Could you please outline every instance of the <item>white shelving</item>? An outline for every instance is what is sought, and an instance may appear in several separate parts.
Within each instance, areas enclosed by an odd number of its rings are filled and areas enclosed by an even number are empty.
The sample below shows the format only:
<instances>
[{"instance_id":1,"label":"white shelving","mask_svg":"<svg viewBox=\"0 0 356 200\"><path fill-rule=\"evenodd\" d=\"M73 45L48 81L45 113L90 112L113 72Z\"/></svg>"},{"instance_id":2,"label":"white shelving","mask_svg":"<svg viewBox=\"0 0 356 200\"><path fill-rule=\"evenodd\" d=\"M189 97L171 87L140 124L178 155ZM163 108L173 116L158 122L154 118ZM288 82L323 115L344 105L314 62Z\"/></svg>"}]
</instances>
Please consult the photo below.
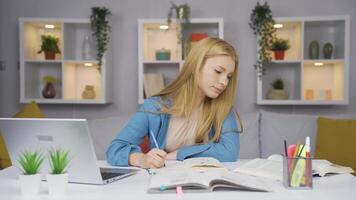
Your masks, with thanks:
<instances>
[{"instance_id":1,"label":"white shelving","mask_svg":"<svg viewBox=\"0 0 356 200\"><path fill-rule=\"evenodd\" d=\"M19 21L20 61L20 103L27 103L31 101L36 101L37 103L54 104L103 104L110 103L111 99L110 86L110 75L111 67L109 58L111 54L111 47L104 55L100 68L96 59L96 49L94 40L90 26L90 22L88 18L74 19L46 18L20 18ZM61 53L56 55L55 60L45 60L43 53L39 54L36 52L40 49L41 43L41 35L51 35L59 38L59 46ZM55 85L56 95L54 98L43 98L41 92L44 86L43 77L49 75L54 77L58 80ZM91 59L83 60L82 49L83 41L86 36L89 36L91 43ZM92 99L83 99L82 94L86 85L90 85L94 87L96 97ZM47 23L55 26L52 29L44 28Z\"/></svg>"},{"instance_id":2,"label":"white shelving","mask_svg":"<svg viewBox=\"0 0 356 200\"><path fill-rule=\"evenodd\" d=\"M325 17L291 17L275 18L276 23L283 24L283 28L277 30L277 37L281 38L288 39L291 47L286 52L284 60L274 60L266 66L266 74L261 77L257 77L257 104L262 105L344 105L349 103L349 54L350 32L350 20L349 16L329 16ZM272 81L278 78L283 79L286 91L289 93L289 99L284 100L274 99L267 99L267 92L270 90ZM314 39L319 43L319 58L315 59L309 59L309 45ZM333 47L332 57L328 59L323 58L323 47L326 42L332 43ZM319 64L323 66L316 66Z\"/></svg>"},{"instance_id":3,"label":"white shelving","mask_svg":"<svg viewBox=\"0 0 356 200\"><path fill-rule=\"evenodd\" d=\"M159 25L166 25L166 19L139 19L138 22L138 96L138 103L142 104L144 100L144 73L161 73L164 77L164 84L167 85L175 78L184 62L182 44L180 44L177 38L177 24L173 22L168 30L161 30ZM187 41L191 33L205 33L209 36L223 38L224 33L223 20L222 18L192 18L189 30L183 33L184 39L183 45ZM155 52L163 48L169 50L170 50L170 60L156 60Z\"/></svg>"}]
</instances>

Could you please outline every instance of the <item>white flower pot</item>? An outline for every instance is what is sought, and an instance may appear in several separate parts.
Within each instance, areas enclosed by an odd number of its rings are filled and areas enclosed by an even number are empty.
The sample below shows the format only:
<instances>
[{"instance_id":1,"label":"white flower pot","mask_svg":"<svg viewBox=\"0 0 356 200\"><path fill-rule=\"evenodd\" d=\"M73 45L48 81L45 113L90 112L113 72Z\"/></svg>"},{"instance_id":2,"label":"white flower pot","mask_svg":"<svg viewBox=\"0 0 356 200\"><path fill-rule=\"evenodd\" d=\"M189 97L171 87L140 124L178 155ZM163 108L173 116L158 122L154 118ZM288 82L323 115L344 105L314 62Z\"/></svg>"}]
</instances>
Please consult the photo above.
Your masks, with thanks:
<instances>
[{"instance_id":1,"label":"white flower pot","mask_svg":"<svg viewBox=\"0 0 356 200\"><path fill-rule=\"evenodd\" d=\"M49 194L51 196L61 196L66 192L68 181L68 174L66 173L62 174L47 174L47 179Z\"/></svg>"},{"instance_id":2,"label":"white flower pot","mask_svg":"<svg viewBox=\"0 0 356 200\"><path fill-rule=\"evenodd\" d=\"M19 175L20 186L21 188L21 193L24 195L35 195L39 194L40 190L41 182L41 178L40 174L30 175L26 175L23 174Z\"/></svg>"}]
</instances>

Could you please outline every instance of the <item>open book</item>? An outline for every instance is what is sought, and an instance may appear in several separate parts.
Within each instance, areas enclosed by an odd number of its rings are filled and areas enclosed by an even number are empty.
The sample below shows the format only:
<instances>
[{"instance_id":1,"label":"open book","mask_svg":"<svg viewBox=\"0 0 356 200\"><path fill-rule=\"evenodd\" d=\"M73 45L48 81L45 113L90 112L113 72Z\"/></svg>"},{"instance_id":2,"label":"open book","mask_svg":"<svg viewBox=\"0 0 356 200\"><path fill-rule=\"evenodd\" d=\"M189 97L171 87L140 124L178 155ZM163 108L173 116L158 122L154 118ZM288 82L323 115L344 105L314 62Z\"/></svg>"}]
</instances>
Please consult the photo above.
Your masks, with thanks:
<instances>
[{"instance_id":1,"label":"open book","mask_svg":"<svg viewBox=\"0 0 356 200\"><path fill-rule=\"evenodd\" d=\"M150 173L155 174L165 173L168 172L180 170L190 170L201 171L214 170L218 169L227 171L227 169L221 162L214 158L210 157L199 157L195 158L192 158L186 159L183 161L169 161L165 163L166 167L161 168L157 169L149 169Z\"/></svg>"},{"instance_id":2,"label":"open book","mask_svg":"<svg viewBox=\"0 0 356 200\"><path fill-rule=\"evenodd\" d=\"M178 170L180 171L162 173L151 176L151 177L147 192L150 193L157 193L176 192L176 187L181 186L184 192L204 192L211 191L240 190L253 191L266 192L270 190L264 183L255 177L245 175L241 174L237 174L232 172L220 170L201 171L189 170Z\"/></svg>"},{"instance_id":3,"label":"open book","mask_svg":"<svg viewBox=\"0 0 356 200\"><path fill-rule=\"evenodd\" d=\"M270 178L270 179L282 181L283 175L283 157L280 155L272 155L266 159L257 158L249 161L233 170L237 172L246 174L261 177ZM346 167L334 164L326 160L312 160L312 171L313 175L325 176L327 174L335 174L352 173L354 172L351 167Z\"/></svg>"}]
</instances>

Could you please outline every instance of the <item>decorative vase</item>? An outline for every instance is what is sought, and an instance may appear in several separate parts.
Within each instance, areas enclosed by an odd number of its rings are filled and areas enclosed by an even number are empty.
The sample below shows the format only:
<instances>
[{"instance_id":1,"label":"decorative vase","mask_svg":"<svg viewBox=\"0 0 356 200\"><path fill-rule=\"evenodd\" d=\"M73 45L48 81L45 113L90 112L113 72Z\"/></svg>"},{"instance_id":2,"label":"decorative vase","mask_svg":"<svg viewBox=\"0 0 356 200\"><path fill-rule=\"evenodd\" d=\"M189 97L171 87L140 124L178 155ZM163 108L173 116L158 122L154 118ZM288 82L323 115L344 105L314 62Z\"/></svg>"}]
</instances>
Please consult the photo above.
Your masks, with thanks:
<instances>
[{"instance_id":1,"label":"decorative vase","mask_svg":"<svg viewBox=\"0 0 356 200\"><path fill-rule=\"evenodd\" d=\"M278 51L274 51L274 54L275 60L284 60L285 51L281 50L276 50Z\"/></svg>"},{"instance_id":2,"label":"decorative vase","mask_svg":"<svg viewBox=\"0 0 356 200\"><path fill-rule=\"evenodd\" d=\"M33 196L39 194L40 190L41 182L41 178L40 174L28 175L21 174L20 176L19 174L19 180L20 184L21 192L23 195L29 195Z\"/></svg>"},{"instance_id":3,"label":"decorative vase","mask_svg":"<svg viewBox=\"0 0 356 200\"><path fill-rule=\"evenodd\" d=\"M319 59L319 43L315 40L313 40L309 45L309 59Z\"/></svg>"},{"instance_id":4,"label":"decorative vase","mask_svg":"<svg viewBox=\"0 0 356 200\"><path fill-rule=\"evenodd\" d=\"M46 61L47 60L54 60L55 59L55 55L56 53L52 51L45 51L44 53Z\"/></svg>"},{"instance_id":5,"label":"decorative vase","mask_svg":"<svg viewBox=\"0 0 356 200\"><path fill-rule=\"evenodd\" d=\"M164 48L160 48L162 49L158 50L155 52L156 60L170 60L170 50Z\"/></svg>"},{"instance_id":6,"label":"decorative vase","mask_svg":"<svg viewBox=\"0 0 356 200\"><path fill-rule=\"evenodd\" d=\"M44 98L54 98L56 96L56 92L55 88L53 84L49 82L47 82L44 87L42 91L42 94Z\"/></svg>"},{"instance_id":7,"label":"decorative vase","mask_svg":"<svg viewBox=\"0 0 356 200\"><path fill-rule=\"evenodd\" d=\"M288 99L289 97L288 92L284 90L282 90L270 89L267 94L267 99Z\"/></svg>"},{"instance_id":8,"label":"decorative vase","mask_svg":"<svg viewBox=\"0 0 356 200\"><path fill-rule=\"evenodd\" d=\"M91 85L87 85L86 84L85 89L82 93L82 98L85 99L94 99L96 96L96 94L94 90L94 86Z\"/></svg>"},{"instance_id":9,"label":"decorative vase","mask_svg":"<svg viewBox=\"0 0 356 200\"><path fill-rule=\"evenodd\" d=\"M89 60L93 59L92 54L91 43L89 35L86 35L83 41L82 46L82 59L85 60Z\"/></svg>"},{"instance_id":10,"label":"decorative vase","mask_svg":"<svg viewBox=\"0 0 356 200\"><path fill-rule=\"evenodd\" d=\"M332 56L333 48L332 44L328 42L329 43L326 43L323 47L323 55L325 59L330 59Z\"/></svg>"},{"instance_id":11,"label":"decorative vase","mask_svg":"<svg viewBox=\"0 0 356 200\"><path fill-rule=\"evenodd\" d=\"M47 174L48 190L50 196L53 197L61 196L65 194L67 188L68 182L68 174L66 173L62 174Z\"/></svg>"}]
</instances>

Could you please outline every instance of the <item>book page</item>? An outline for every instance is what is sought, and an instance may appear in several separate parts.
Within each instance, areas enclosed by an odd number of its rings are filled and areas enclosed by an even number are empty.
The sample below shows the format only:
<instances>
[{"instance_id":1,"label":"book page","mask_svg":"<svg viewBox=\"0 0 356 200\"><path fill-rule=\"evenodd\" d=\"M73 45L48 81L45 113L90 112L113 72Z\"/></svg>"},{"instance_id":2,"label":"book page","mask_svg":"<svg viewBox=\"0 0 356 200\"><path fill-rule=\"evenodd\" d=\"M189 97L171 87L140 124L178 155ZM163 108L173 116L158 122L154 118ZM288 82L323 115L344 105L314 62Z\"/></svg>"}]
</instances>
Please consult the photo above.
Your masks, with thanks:
<instances>
[{"instance_id":1,"label":"book page","mask_svg":"<svg viewBox=\"0 0 356 200\"><path fill-rule=\"evenodd\" d=\"M184 164L191 168L226 168L221 162L214 158L210 157L199 157L197 158L190 158L183 161Z\"/></svg>"},{"instance_id":2,"label":"book page","mask_svg":"<svg viewBox=\"0 0 356 200\"><path fill-rule=\"evenodd\" d=\"M185 189L206 190L209 188L209 180L206 180L203 174L195 171L180 170L182 171L167 172L154 175L151 176L150 181L148 188L148 192L167 192L169 190L174 190L178 186L182 186L184 190Z\"/></svg>"},{"instance_id":3,"label":"book page","mask_svg":"<svg viewBox=\"0 0 356 200\"><path fill-rule=\"evenodd\" d=\"M263 177L268 178L275 180L282 181L283 173L283 163L280 161L269 160L265 159L258 158L250 161L241 166L236 168L234 171L250 175Z\"/></svg>"},{"instance_id":4,"label":"book page","mask_svg":"<svg viewBox=\"0 0 356 200\"><path fill-rule=\"evenodd\" d=\"M226 171L216 171L212 172L205 172L205 177L209 177L210 181L210 186L212 191L229 190L237 190L258 191L271 191L263 181L255 177L242 174L235 173Z\"/></svg>"},{"instance_id":5,"label":"book page","mask_svg":"<svg viewBox=\"0 0 356 200\"><path fill-rule=\"evenodd\" d=\"M327 174L340 174L349 173L353 173L354 171L352 168L338 165L332 163L326 160L313 160L313 167L312 165L313 170L313 174L317 174L320 176L324 176Z\"/></svg>"},{"instance_id":6,"label":"book page","mask_svg":"<svg viewBox=\"0 0 356 200\"><path fill-rule=\"evenodd\" d=\"M192 171L196 171L219 170L223 170L227 171L228 170L221 162L214 158L210 157L199 157L197 158L190 158L183 161L167 161L165 162L166 166L158 169L150 169L150 173L157 174L169 172L186 170L187 171L191 170Z\"/></svg>"}]
</instances>

